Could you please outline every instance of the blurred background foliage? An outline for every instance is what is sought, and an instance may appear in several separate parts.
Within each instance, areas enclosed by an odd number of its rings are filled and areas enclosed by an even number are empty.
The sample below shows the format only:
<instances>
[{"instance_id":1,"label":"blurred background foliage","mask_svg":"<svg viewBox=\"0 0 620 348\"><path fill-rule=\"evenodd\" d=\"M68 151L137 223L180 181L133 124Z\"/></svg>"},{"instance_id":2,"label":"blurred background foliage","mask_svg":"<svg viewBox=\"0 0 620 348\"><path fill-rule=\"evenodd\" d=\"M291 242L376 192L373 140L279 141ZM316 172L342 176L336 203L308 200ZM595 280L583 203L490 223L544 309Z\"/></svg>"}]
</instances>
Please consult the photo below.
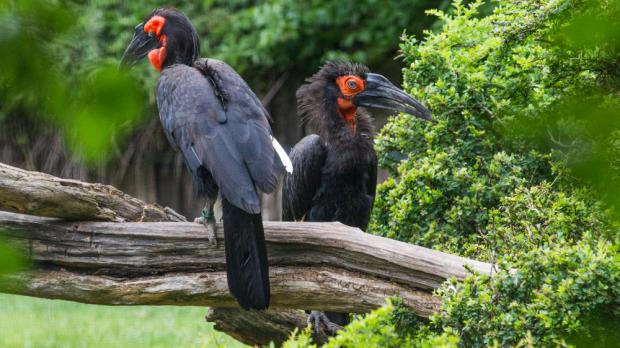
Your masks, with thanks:
<instances>
[{"instance_id":1,"label":"blurred background foliage","mask_svg":"<svg viewBox=\"0 0 620 348\"><path fill-rule=\"evenodd\" d=\"M240 1L166 1L187 13L201 34L203 55L226 60L251 84L274 117L274 131L284 144L291 146L306 132L295 116L294 92L304 78L315 72L322 61L336 57L353 59L404 84L406 89L430 107L439 123L425 124L406 114L389 120L376 141L381 164L392 176L379 187L370 232L498 264L495 278L473 275L462 283L450 282L437 293L443 298L442 312L423 322L395 301L355 321L328 345L333 347L371 341L386 347L523 346L609 346L619 340L614 329L620 326L620 259L619 252L620 174L620 2L613 0L542 0L455 2L451 7L447 1ZM138 197L168 205L192 217L202 204L193 200L191 184L179 157L171 151L159 128L153 90L157 74L146 62L126 77L114 69L136 25L151 10L164 2L0 0L0 161L61 176L110 183ZM311 346L307 331L288 341L290 348Z\"/></svg>"},{"instance_id":2,"label":"blurred background foliage","mask_svg":"<svg viewBox=\"0 0 620 348\"><path fill-rule=\"evenodd\" d=\"M71 71L68 67L80 64L80 60L63 58L69 42L75 39L80 30L72 19L73 13L56 3L31 0L15 2L3 0L0 10L2 25L0 36L0 48L4 53L0 59L0 96L4 102L0 108L0 123L10 123L13 117L28 118L35 123L48 124L61 132L70 146L75 156L89 164L94 164L106 160L114 144L113 138L122 141L142 115L143 96L139 85L129 76L124 75L102 57L98 58L95 64L91 64L91 69Z\"/></svg>"},{"instance_id":3,"label":"blurred background foliage","mask_svg":"<svg viewBox=\"0 0 620 348\"><path fill-rule=\"evenodd\" d=\"M225 60L245 78L263 101L272 115L275 135L286 148L292 146L307 132L296 117L295 92L298 86L327 59L344 58L367 64L374 70L384 73L397 82L401 80L400 62L394 59L398 49L398 38L403 32L418 34L435 24L435 18L424 14L427 8L446 8L450 1L412 0L379 1L375 0L251 1L247 0L219 1L142 1L138 2L109 0L86 1L80 0L0 0L2 21L0 45L5 53L0 59L2 72L0 97L4 102L0 108L0 161L25 168L78 179L110 183L135 196L170 206L187 216L196 215L202 205L194 200L189 177L179 156L171 150L160 128L154 97L154 87L158 73L145 61L132 72L130 81L118 81L126 78L113 71L133 33L133 29L154 7L175 6L187 14L200 33L202 56Z\"/></svg>"}]
</instances>

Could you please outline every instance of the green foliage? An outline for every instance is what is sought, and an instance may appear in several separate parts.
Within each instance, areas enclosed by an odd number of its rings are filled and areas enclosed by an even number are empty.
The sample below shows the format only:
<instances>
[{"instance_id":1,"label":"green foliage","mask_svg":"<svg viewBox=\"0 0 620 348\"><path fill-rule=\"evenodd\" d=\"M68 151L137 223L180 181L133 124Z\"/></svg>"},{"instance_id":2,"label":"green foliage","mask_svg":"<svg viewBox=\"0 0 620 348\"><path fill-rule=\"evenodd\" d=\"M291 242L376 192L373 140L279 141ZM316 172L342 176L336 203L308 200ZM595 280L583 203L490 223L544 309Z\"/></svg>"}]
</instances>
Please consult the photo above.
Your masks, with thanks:
<instances>
[{"instance_id":1,"label":"green foliage","mask_svg":"<svg viewBox=\"0 0 620 348\"><path fill-rule=\"evenodd\" d=\"M330 340L325 346L333 348L338 347L358 347L362 346L377 347L395 347L393 348L412 346L408 339L398 335L395 325L392 322L390 314L393 310L392 304L388 303L387 305L376 310L364 316L362 320L357 320L348 325L344 331Z\"/></svg>"},{"instance_id":2,"label":"green foliage","mask_svg":"<svg viewBox=\"0 0 620 348\"><path fill-rule=\"evenodd\" d=\"M372 65L382 65L398 48L396 39L402 32L419 33L434 21L432 17L422 15L424 10L432 6L446 7L449 1L411 0L394 0L390 1L368 0L359 1L349 0L338 1L326 0L303 1L283 0L260 2L246 0L224 1L213 0L200 2L150 0L139 2L119 2L115 0L105 0L94 2L69 1L70 8L83 14L78 22L81 29L80 39L65 46L72 56L80 55L88 60L104 57L119 59L133 32L133 27L142 20L154 7L173 6L186 13L197 29L201 40L202 56L222 59L235 68L249 83L254 89L265 90L278 78L284 75L300 80L315 72L320 63L328 59L344 58ZM145 64L139 71L139 75L150 93L156 72ZM88 68L90 64L85 64L78 69ZM71 65L73 61L66 61L67 65Z\"/></svg>"},{"instance_id":3,"label":"green foliage","mask_svg":"<svg viewBox=\"0 0 620 348\"><path fill-rule=\"evenodd\" d=\"M316 348L316 346L312 341L312 329L309 325L306 329L300 332L297 328L292 332L290 337L288 341L287 341L282 344L282 348L299 348L303 347Z\"/></svg>"},{"instance_id":4,"label":"green foliage","mask_svg":"<svg viewBox=\"0 0 620 348\"><path fill-rule=\"evenodd\" d=\"M420 245L436 248L473 257L480 257L480 247L485 248L484 232L489 221L489 208L498 206L502 197L511 194L514 188L524 184L533 176L542 157L536 154L531 158L517 154L510 154L500 151L484 157L482 153L471 158L459 152L458 146L451 146L446 149L440 149L425 156L410 155L398 168L398 181L393 178L381 185L375 203L375 211L370 230L374 233Z\"/></svg>"},{"instance_id":5,"label":"green foliage","mask_svg":"<svg viewBox=\"0 0 620 348\"><path fill-rule=\"evenodd\" d=\"M569 194L557 189L545 182L538 186L524 187L517 187L513 193L501 199L498 208L492 209L489 213L489 222L482 237L485 241L479 248L479 253L483 259L516 262L523 253L531 249L544 249L567 243L572 244L581 240L584 235L601 236L611 241L617 236L614 232L618 230L618 225L613 223L605 212L601 203L594 200L586 190L575 190Z\"/></svg>"},{"instance_id":6,"label":"green foliage","mask_svg":"<svg viewBox=\"0 0 620 348\"><path fill-rule=\"evenodd\" d=\"M174 6L187 14L198 30L202 43L202 55L225 60L241 73L255 90L264 93L278 78L291 79L293 85L313 73L323 60L339 57L388 68L396 66L390 58L398 48L395 38L403 32L418 33L434 21L433 17L420 15L430 6L447 6L448 0L438 2L427 0L394 0L386 2L376 0L344 1L319 0L310 2L286 0L259 2L246 0L224 1L165 1L119 2L115 0L85 1L0 0L0 48L4 52L0 60L0 126L30 120L36 124L52 124L63 131L73 153L87 160L89 164L97 164L110 159L110 154L118 154L126 135L155 111L153 89L157 73L145 62L134 70L131 79L112 73L133 33L133 28L155 7ZM100 86L98 79L109 76L109 83ZM28 152L28 137L24 135L23 151Z\"/></svg>"},{"instance_id":7,"label":"green foliage","mask_svg":"<svg viewBox=\"0 0 620 348\"><path fill-rule=\"evenodd\" d=\"M433 10L445 23L441 32L429 33L424 43L405 35L401 47L407 66L404 70L405 86L412 94L421 97L433 111L439 124L422 123L407 115L392 119L382 130L377 142L381 163L396 176L379 187L371 229L375 233L469 256L479 256L488 246L487 236L491 222L489 214L500 207L504 197L522 192L514 189L556 182L555 187L570 192L575 182L580 167L572 165L576 158L590 164L589 171L614 179L609 160L604 168L585 159L596 158L593 147L607 144L615 138L605 138L610 132L588 139L576 130L583 124L570 113L560 120L557 111L560 104L572 104L602 98L599 92L605 86L607 105L620 103L616 93L618 72L600 69L619 53L610 49L589 48L585 51L568 51L557 44L558 33L583 13L605 10L610 18L620 10L607 2L573 1L526 1L517 3L501 3L492 15L478 19L477 5L465 6L456 2L454 16ZM572 147L550 146L561 132L563 141L572 140ZM596 117L597 122L587 123L588 127L614 127L614 121L604 123ZM595 97L578 94L584 90L593 90L597 86ZM601 108L593 108L591 112L600 117L610 115L596 112ZM575 226L577 230L588 230L587 226ZM571 138L565 133L574 130ZM593 146L578 146L585 143Z\"/></svg>"},{"instance_id":8,"label":"green foliage","mask_svg":"<svg viewBox=\"0 0 620 348\"><path fill-rule=\"evenodd\" d=\"M395 304L390 300L382 307L358 318L349 325L336 336L331 339L321 347L337 348L338 347L384 347L388 348L427 347L443 347L448 348L457 347L458 338L448 333L426 337L422 340L408 335L403 335L400 331L400 326L398 313L402 310L399 299L394 299ZM310 327L299 333L295 332L289 341L284 343L283 348L316 347L311 341L311 328Z\"/></svg>"},{"instance_id":9,"label":"green foliage","mask_svg":"<svg viewBox=\"0 0 620 348\"><path fill-rule=\"evenodd\" d=\"M386 55L395 51L394 40L404 30L417 32L430 24L430 18L418 16L428 5L438 5L430 1L382 1L372 0L356 1L348 0L342 1L320 0L305 2L290 0L280 0L255 4L251 2L243 2L243 8L227 16L225 21L211 24L218 26L209 34L209 53L214 53L226 59L243 72L254 71L265 72L273 69L277 73L296 71L306 76L314 71L322 60L338 58L345 58L364 63L375 63L385 59ZM222 7L215 1L213 7Z\"/></svg>"},{"instance_id":10,"label":"green foliage","mask_svg":"<svg viewBox=\"0 0 620 348\"><path fill-rule=\"evenodd\" d=\"M503 346L524 345L529 340L536 346L555 346L576 337L597 347L611 346L619 338L617 330L601 331L585 325L598 318L604 318L611 327L617 328L620 323L620 265L614 257L618 251L603 242L593 245L586 241L570 246L561 242L552 248L542 248L524 253L511 266L516 267L515 272L504 268L491 279L487 276L478 275L469 277L462 283L453 281L443 287L439 292L444 301L441 314L432 317L430 327L440 330L451 328L458 332L463 346L482 347L494 345Z\"/></svg>"},{"instance_id":11,"label":"green foliage","mask_svg":"<svg viewBox=\"0 0 620 348\"><path fill-rule=\"evenodd\" d=\"M0 49L3 53L0 58L0 96L5 103L0 107L0 119L21 114L31 115L43 122L52 122L62 129L74 152L87 161L93 163L107 159L106 154L111 152L116 140L122 140L134 124L142 115L143 96L137 82L100 58L96 59L96 66L86 72L77 68L84 62L65 57L67 42L79 42L79 27L72 17L76 14L56 1L42 1L38 0L18 1L0 0L0 17L2 24L0 36ZM75 67L68 70L67 66Z\"/></svg>"},{"instance_id":12,"label":"green foliage","mask_svg":"<svg viewBox=\"0 0 620 348\"><path fill-rule=\"evenodd\" d=\"M404 34L401 49L407 67L403 70L405 88L428 105L439 122L430 125L405 114L390 120L376 141L381 163L393 176L379 187L370 228L373 233L499 264L493 277L473 274L461 282L450 280L437 292L442 299L442 310L425 323L401 306L384 312L372 321L361 318L347 327L347 332L361 321L371 329L357 334L371 342L384 326L396 333L395 340L416 346L506 347L545 346L614 346L620 339L616 330L620 325L620 271L618 211L618 155L620 151L620 84L619 3L601 0L563 1L529 0L516 2L500 0L492 14L482 17L478 11L481 1L467 6L456 0L452 14L432 10L444 24L440 32L427 32L424 42Z\"/></svg>"},{"instance_id":13,"label":"green foliage","mask_svg":"<svg viewBox=\"0 0 620 348\"><path fill-rule=\"evenodd\" d=\"M105 154L110 152L110 148L114 145L115 138L121 138L130 133L142 117L143 95L140 91L140 87L135 80L115 67L106 66L98 68L86 76L82 76L79 91L75 97L76 104L74 109L70 110L72 117L61 116L56 118L68 136L74 151L85 154L87 159L99 160L106 159Z\"/></svg>"}]
</instances>

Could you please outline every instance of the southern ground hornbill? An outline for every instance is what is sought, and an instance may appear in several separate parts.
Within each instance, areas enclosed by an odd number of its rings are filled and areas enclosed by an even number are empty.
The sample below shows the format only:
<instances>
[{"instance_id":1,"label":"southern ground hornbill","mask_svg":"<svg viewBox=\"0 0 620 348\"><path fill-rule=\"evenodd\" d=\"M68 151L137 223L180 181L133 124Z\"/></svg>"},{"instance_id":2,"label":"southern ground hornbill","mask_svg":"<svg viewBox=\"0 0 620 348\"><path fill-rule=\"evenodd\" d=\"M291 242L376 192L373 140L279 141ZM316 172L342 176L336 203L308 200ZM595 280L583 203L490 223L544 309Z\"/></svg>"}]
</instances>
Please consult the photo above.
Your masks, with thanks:
<instances>
[{"instance_id":1,"label":"southern ground hornbill","mask_svg":"<svg viewBox=\"0 0 620 348\"><path fill-rule=\"evenodd\" d=\"M408 113L426 120L431 120L431 113L423 105L395 86L381 75L370 73L366 67L341 61L327 63L297 91L298 115L313 124L318 133L306 136L292 149L290 156L293 163L293 175L286 176L283 193L283 216L285 220L322 221L337 221L366 231L374 199L377 176L377 158L374 149L372 118L365 108L379 108ZM343 325L348 324L348 313L325 313L313 311L307 320L318 330L321 320L332 334L335 327L331 322Z\"/></svg>"},{"instance_id":2,"label":"southern ground hornbill","mask_svg":"<svg viewBox=\"0 0 620 348\"><path fill-rule=\"evenodd\" d=\"M136 26L134 36L122 58L123 65L130 66L147 56L152 65L161 73L157 87L157 103L162 125L171 145L182 153L199 192L207 199L203 217L210 242L215 242L215 223L213 207L219 193L222 199L227 278L230 291L243 309L265 309L269 306L270 293L267 258L261 214L260 191L270 193L275 190L282 168L291 166L286 154L272 136L267 112L245 82L229 65L217 60L199 58L199 41L197 33L187 17L175 9L163 8L154 11L141 23Z\"/></svg>"}]
</instances>

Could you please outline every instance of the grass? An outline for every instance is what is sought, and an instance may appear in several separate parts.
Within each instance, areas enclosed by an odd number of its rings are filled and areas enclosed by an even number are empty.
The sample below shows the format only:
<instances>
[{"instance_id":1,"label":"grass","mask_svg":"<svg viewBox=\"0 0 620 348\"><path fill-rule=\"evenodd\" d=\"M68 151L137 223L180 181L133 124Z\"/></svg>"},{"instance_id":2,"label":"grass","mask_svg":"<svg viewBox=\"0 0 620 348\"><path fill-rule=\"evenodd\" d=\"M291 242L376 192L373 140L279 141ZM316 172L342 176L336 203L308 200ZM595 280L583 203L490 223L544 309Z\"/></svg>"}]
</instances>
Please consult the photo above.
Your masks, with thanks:
<instances>
[{"instance_id":1,"label":"grass","mask_svg":"<svg viewBox=\"0 0 620 348\"><path fill-rule=\"evenodd\" d=\"M156 306L110 306L88 305L56 300L47 300L11 295L0 294L0 348L71 348L78 347L83 348L112 347L117 348L162 347L245 347L241 343L228 336L213 329L213 325L204 321L207 308L198 307Z\"/></svg>"}]
</instances>

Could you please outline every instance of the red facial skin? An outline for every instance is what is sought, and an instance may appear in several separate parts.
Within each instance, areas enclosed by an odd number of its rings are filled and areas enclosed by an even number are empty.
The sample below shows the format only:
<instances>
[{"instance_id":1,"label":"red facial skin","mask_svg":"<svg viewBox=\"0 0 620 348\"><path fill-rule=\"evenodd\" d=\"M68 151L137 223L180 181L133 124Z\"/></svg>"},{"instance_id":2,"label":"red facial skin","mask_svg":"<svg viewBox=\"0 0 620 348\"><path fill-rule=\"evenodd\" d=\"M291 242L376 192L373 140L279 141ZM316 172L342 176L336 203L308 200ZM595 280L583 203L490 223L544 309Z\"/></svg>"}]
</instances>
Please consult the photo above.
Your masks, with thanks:
<instances>
[{"instance_id":1,"label":"red facial skin","mask_svg":"<svg viewBox=\"0 0 620 348\"><path fill-rule=\"evenodd\" d=\"M166 35L162 35L161 33L165 24L166 20L164 17L156 15L150 18L144 26L145 33L151 33L155 35L162 45L162 47L158 49L151 50L148 54L148 58L150 62L157 70L161 72L163 62L166 57L166 46L167 40Z\"/></svg>"},{"instance_id":2,"label":"red facial skin","mask_svg":"<svg viewBox=\"0 0 620 348\"><path fill-rule=\"evenodd\" d=\"M356 111L357 107L353 104L353 97L364 90L365 86L365 81L358 76L352 75L347 75L336 78L336 82L343 96L337 99L338 108L338 112L345 121L350 129L355 133L356 129Z\"/></svg>"}]
</instances>

